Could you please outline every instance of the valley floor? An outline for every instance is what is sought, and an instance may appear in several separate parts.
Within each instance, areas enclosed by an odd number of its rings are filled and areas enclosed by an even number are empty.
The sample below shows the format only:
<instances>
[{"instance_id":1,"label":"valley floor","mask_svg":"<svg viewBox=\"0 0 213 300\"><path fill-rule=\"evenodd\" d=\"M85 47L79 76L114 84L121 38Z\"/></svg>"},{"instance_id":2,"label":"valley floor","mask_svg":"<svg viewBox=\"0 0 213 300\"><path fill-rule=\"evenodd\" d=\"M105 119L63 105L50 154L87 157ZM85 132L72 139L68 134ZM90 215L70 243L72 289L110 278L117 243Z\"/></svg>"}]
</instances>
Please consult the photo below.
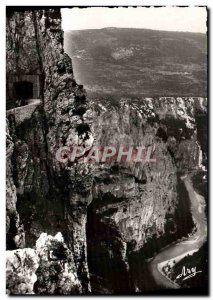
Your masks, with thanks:
<instances>
[{"instance_id":1,"label":"valley floor","mask_svg":"<svg viewBox=\"0 0 213 300\"><path fill-rule=\"evenodd\" d=\"M184 182L186 188L188 192L191 205L191 212L195 223L197 228L196 232L188 237L188 239L166 247L159 253L153 259L150 264L150 270L155 281L157 285L172 289L179 288L179 285L168 278L162 271L163 267L170 262L175 260L176 264L181 259L186 256L190 253L198 251L201 246L203 245L207 238L207 222L205 214L205 200L202 196L195 192L189 174L181 177Z\"/></svg>"}]
</instances>

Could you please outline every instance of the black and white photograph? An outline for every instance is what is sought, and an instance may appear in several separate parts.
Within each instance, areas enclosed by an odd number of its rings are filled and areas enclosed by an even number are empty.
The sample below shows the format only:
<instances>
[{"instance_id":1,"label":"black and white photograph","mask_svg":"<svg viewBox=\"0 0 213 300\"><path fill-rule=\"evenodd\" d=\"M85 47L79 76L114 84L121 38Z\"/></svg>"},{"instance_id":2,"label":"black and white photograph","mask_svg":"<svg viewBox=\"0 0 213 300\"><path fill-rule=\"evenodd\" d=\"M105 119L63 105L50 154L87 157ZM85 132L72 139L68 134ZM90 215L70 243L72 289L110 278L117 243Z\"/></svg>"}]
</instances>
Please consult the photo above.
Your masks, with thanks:
<instances>
[{"instance_id":1,"label":"black and white photograph","mask_svg":"<svg viewBox=\"0 0 213 300\"><path fill-rule=\"evenodd\" d=\"M150 295L163 296L194 295L207 296L209 292L209 195L208 191L209 143L208 66L209 8L205 6L91 6L86 6L9 6L5 7L6 70L5 107L6 123L6 203L5 207L6 239L5 272L6 280L5 295L43 295L78 296L94 295L117 296L121 295L142 296Z\"/></svg>"}]
</instances>

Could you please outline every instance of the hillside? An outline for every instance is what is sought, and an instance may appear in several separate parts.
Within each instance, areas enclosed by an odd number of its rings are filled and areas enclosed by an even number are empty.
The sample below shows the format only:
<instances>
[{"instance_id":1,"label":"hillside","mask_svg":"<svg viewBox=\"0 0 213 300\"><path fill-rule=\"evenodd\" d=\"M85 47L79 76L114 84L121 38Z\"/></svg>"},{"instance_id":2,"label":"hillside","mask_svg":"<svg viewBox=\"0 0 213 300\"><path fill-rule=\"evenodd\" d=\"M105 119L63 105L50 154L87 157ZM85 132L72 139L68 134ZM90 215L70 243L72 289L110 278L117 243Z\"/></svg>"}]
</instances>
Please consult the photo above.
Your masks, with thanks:
<instances>
[{"instance_id":1,"label":"hillside","mask_svg":"<svg viewBox=\"0 0 213 300\"><path fill-rule=\"evenodd\" d=\"M126 96L134 95L149 96L206 96L207 90L207 39L204 34L196 33L173 32L142 29L110 28L103 29L71 31L65 32L65 51L72 57L76 80L81 83L84 84L88 92L125 95Z\"/></svg>"}]
</instances>

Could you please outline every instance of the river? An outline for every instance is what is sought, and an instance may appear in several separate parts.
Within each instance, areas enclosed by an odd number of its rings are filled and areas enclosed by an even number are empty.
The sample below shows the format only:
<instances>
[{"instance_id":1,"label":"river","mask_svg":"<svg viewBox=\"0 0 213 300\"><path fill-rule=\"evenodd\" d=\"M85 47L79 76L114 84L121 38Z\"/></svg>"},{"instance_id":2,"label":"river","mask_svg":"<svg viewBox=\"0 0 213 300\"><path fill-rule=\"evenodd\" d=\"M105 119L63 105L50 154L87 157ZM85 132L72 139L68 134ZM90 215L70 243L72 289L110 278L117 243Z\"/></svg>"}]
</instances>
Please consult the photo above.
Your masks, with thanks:
<instances>
[{"instance_id":1,"label":"river","mask_svg":"<svg viewBox=\"0 0 213 300\"><path fill-rule=\"evenodd\" d=\"M196 232L192 234L186 239L182 241L178 241L177 243L170 245L161 250L152 260L149 265L150 271L157 285L166 288L173 289L177 289L181 287L176 283L171 280L163 274L162 269L168 262L171 263L175 260L176 263L184 257L189 254L191 254L199 250L199 248L203 245L207 238L207 222L205 214L205 201L204 197L199 194L194 190L191 179L191 175L189 174L181 177L184 183L189 196L192 216L197 228Z\"/></svg>"}]
</instances>

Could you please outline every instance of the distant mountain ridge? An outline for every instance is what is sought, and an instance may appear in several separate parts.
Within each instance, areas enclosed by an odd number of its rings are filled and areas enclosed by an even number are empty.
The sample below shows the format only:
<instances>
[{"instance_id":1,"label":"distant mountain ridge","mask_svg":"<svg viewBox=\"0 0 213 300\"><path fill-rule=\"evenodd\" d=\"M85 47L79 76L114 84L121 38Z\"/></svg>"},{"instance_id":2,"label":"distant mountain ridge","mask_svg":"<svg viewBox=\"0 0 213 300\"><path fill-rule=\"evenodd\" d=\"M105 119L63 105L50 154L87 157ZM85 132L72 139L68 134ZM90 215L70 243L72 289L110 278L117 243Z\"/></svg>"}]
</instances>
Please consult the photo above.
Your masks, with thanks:
<instances>
[{"instance_id":1,"label":"distant mountain ridge","mask_svg":"<svg viewBox=\"0 0 213 300\"><path fill-rule=\"evenodd\" d=\"M206 34L205 33L197 32L183 31L179 31L161 30L159 28L159 30L147 28L140 28L136 27L132 28L124 27L113 27L114 26L110 27L94 28L82 29L66 30L66 33L73 32L91 31L100 30L127 30L131 31L132 30L149 31L149 32L152 31L164 33L182 33L200 35L206 36Z\"/></svg>"},{"instance_id":2,"label":"distant mountain ridge","mask_svg":"<svg viewBox=\"0 0 213 300\"><path fill-rule=\"evenodd\" d=\"M145 96L202 96L206 97L207 91L207 38L205 34L199 33L183 32L161 31L148 29L107 27L102 29L75 30L65 32L65 50L72 58L75 72L77 80L85 85L89 93L100 92L106 93L135 95L137 94Z\"/></svg>"}]
</instances>

